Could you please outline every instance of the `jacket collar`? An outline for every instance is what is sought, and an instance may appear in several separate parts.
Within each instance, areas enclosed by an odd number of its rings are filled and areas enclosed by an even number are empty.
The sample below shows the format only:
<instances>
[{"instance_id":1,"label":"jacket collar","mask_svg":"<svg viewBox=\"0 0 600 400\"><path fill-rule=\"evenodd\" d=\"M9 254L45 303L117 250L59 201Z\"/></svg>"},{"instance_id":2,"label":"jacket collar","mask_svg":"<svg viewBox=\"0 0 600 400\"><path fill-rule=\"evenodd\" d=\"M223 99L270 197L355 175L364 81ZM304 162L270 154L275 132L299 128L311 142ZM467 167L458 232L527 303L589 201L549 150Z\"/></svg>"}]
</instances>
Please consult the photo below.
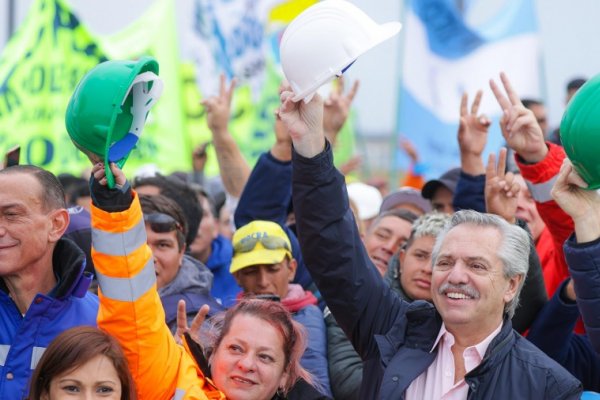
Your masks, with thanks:
<instances>
[{"instance_id":1,"label":"jacket collar","mask_svg":"<svg viewBox=\"0 0 600 400\"><path fill-rule=\"evenodd\" d=\"M85 263L85 255L81 249L73 242L69 239L65 238L61 238L57 243L54 250L52 260L53 270L57 280L57 284L48 294L48 296L61 299L72 295L76 297L84 297L92 281L92 275L88 273L84 273ZM0 279L0 289L8 294L8 289L3 279Z\"/></svg>"}]
</instances>

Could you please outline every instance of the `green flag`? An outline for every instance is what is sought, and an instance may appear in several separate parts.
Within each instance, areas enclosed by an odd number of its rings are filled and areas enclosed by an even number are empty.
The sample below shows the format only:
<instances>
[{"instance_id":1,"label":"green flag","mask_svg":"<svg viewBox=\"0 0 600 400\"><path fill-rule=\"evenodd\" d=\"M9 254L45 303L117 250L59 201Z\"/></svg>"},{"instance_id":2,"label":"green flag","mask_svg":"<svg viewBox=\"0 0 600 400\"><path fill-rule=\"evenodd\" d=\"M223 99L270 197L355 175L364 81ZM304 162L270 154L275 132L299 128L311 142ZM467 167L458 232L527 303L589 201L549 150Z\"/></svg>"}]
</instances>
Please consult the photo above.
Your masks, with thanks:
<instances>
[{"instance_id":1,"label":"green flag","mask_svg":"<svg viewBox=\"0 0 600 400\"><path fill-rule=\"evenodd\" d=\"M105 58L88 31L84 28L62 0L35 0L26 19L7 44L0 58L0 154L15 145L21 145L21 164L36 164L55 173L64 172L78 173L90 163L73 146L66 132L64 119L67 103L77 83L86 72Z\"/></svg>"}]
</instances>

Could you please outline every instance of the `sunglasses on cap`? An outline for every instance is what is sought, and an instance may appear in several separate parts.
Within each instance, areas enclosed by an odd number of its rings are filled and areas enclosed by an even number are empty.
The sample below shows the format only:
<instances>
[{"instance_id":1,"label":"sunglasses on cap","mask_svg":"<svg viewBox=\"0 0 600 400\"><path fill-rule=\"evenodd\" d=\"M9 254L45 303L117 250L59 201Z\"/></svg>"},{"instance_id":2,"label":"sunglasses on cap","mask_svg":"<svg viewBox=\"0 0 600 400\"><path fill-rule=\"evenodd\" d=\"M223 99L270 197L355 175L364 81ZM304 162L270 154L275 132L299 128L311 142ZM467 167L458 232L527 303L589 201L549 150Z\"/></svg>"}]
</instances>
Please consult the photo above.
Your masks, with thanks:
<instances>
[{"instance_id":1,"label":"sunglasses on cap","mask_svg":"<svg viewBox=\"0 0 600 400\"><path fill-rule=\"evenodd\" d=\"M152 213L148 214L144 214L144 219L145 223L149 224L152 230L157 233L163 233L170 232L176 230L183 232L183 229L180 223L175 220L172 216L162 213Z\"/></svg>"},{"instance_id":2,"label":"sunglasses on cap","mask_svg":"<svg viewBox=\"0 0 600 400\"><path fill-rule=\"evenodd\" d=\"M282 238L274 236L264 236L260 237L248 236L238 242L234 244L234 253L246 253L252 251L256 246L256 244L260 242L265 249L274 250L280 249L284 249L291 252L288 243Z\"/></svg>"}]
</instances>

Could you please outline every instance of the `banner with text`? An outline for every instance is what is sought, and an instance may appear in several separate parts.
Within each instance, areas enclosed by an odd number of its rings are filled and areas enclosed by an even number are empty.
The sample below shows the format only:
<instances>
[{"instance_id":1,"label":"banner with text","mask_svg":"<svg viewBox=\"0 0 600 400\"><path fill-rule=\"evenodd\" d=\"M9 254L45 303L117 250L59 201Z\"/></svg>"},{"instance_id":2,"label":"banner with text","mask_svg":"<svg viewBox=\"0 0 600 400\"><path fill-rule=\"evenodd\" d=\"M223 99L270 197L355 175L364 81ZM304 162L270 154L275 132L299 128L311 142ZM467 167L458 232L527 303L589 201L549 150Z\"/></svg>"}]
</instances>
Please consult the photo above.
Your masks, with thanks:
<instances>
[{"instance_id":1,"label":"banner with text","mask_svg":"<svg viewBox=\"0 0 600 400\"><path fill-rule=\"evenodd\" d=\"M80 78L90 69L106 59L91 36L62 0L36 0L31 6L28 15L8 43L0 57L0 154L4 154L6 150L16 145L21 145L21 164L34 164L57 173L66 172L77 174L83 169L89 167L89 163L71 143L65 127L65 111L71 95Z\"/></svg>"}]
</instances>

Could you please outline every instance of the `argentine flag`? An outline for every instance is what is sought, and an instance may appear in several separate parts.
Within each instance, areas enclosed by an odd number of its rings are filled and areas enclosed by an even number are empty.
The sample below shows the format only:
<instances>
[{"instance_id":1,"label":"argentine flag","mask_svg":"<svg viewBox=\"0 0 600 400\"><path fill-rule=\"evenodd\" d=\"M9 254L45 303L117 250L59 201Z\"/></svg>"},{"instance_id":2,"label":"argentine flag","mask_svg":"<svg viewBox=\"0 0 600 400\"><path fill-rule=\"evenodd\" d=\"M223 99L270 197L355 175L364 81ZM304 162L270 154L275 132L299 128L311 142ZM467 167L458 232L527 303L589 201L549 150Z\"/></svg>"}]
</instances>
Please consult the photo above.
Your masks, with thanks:
<instances>
[{"instance_id":1,"label":"argentine flag","mask_svg":"<svg viewBox=\"0 0 600 400\"><path fill-rule=\"evenodd\" d=\"M535 9L533 0L461 0L463 9L459 10L455 0L407 0L405 9L404 36L397 131L398 135L407 137L419 150L421 160L427 164L426 178L437 177L450 168L460 165L457 137L460 102L463 91L469 93L469 108L478 88L484 90L480 112L492 118L485 158L490 151L497 152L504 142L498 124L501 111L489 87L488 80L492 78L499 82L499 72L504 70L521 97L540 98L541 58ZM401 156L397 153L396 166L403 168Z\"/></svg>"}]
</instances>

